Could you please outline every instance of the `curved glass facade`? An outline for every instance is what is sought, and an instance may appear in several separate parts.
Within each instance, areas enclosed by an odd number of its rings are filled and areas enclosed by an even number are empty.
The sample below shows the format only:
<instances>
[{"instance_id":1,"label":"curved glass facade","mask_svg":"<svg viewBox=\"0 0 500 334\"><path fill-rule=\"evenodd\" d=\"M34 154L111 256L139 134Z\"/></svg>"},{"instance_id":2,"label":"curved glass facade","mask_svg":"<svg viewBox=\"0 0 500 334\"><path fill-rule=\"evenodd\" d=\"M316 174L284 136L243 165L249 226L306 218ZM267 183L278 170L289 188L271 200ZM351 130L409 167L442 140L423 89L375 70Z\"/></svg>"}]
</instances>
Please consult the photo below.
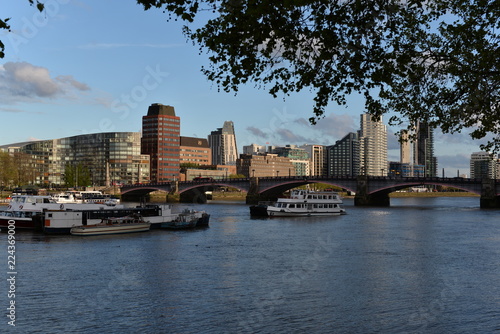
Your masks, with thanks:
<instances>
[{"instance_id":1,"label":"curved glass facade","mask_svg":"<svg viewBox=\"0 0 500 334\"><path fill-rule=\"evenodd\" d=\"M149 178L149 155L141 155L141 134L137 132L109 132L74 136L58 139L47 140L25 143L14 148L16 152L27 154L29 163L34 170L33 183L46 186L65 185L65 174L67 166L76 166L80 165L86 168L90 175L90 184L76 184L80 186L108 186L116 184L128 184L146 182ZM15 144L2 146L12 152Z\"/></svg>"}]
</instances>

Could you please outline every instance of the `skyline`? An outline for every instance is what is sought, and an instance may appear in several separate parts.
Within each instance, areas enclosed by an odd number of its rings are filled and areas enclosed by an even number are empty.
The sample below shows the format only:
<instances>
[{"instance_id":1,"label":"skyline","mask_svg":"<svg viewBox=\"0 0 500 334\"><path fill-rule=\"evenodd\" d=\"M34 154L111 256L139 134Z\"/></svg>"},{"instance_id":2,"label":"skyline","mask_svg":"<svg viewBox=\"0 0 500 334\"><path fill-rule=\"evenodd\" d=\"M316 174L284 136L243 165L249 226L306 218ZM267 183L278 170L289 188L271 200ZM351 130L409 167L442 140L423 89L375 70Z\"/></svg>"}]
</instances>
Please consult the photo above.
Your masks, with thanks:
<instances>
[{"instance_id":1,"label":"skyline","mask_svg":"<svg viewBox=\"0 0 500 334\"><path fill-rule=\"evenodd\" d=\"M279 146L311 144L332 145L347 134L358 130L360 117L364 111L362 99L355 96L350 98L347 107L331 104L327 109L326 117L313 126L307 121L312 115L313 95L307 92L298 93L284 98L274 98L264 89L259 89L250 84L240 89L238 94L221 92L200 71L207 63L208 54L202 53L183 36L180 22L167 22L168 15L159 10L145 11L134 2L117 2L52 0L46 1L46 11L40 14L26 1L7 0L8 7L2 9L2 17L10 17L11 33L0 32L0 38L5 45L6 57L0 60L0 113L5 127L0 135L0 145L35 140L53 139L100 132L140 132L142 118L151 104L158 103L173 106L181 120L181 136L206 138L227 120L233 121L239 150L250 144ZM485 141L473 141L467 134L445 135L435 130L435 154L438 160L438 175L444 167L446 176L455 176L458 172L469 175L470 154L480 151L479 145ZM399 161L399 145L393 133L400 129L388 126L388 161Z\"/></svg>"}]
</instances>

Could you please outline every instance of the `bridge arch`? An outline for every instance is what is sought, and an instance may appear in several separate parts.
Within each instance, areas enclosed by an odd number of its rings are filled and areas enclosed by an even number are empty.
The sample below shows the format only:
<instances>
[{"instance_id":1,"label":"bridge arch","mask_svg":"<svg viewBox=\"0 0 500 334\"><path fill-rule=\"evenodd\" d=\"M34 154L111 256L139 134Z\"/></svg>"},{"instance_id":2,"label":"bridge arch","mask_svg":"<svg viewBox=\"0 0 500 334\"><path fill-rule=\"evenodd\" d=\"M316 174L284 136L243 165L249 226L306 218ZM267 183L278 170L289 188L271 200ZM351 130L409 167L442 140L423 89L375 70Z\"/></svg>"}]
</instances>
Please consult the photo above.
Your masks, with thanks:
<instances>
[{"instance_id":1,"label":"bridge arch","mask_svg":"<svg viewBox=\"0 0 500 334\"><path fill-rule=\"evenodd\" d=\"M428 185L429 186L440 186L462 190L468 192L475 193L473 194L481 195L481 191L479 189L472 187L468 187L460 185L452 185L438 182L426 181L421 182L413 182L401 183L397 185L392 185L378 188L374 190L368 191L369 196L370 195L384 193L388 194L393 192L411 187L418 186Z\"/></svg>"},{"instance_id":2,"label":"bridge arch","mask_svg":"<svg viewBox=\"0 0 500 334\"><path fill-rule=\"evenodd\" d=\"M149 193L155 191L165 191L165 189L164 188L156 187L151 187L147 186L149 187L132 188L123 190L121 190L121 194L128 194L145 193Z\"/></svg>"},{"instance_id":3,"label":"bridge arch","mask_svg":"<svg viewBox=\"0 0 500 334\"><path fill-rule=\"evenodd\" d=\"M195 189L200 189L213 188L219 186L227 187L231 188L235 188L241 191L248 192L248 187L244 187L240 185L234 184L225 183L221 182L222 183L216 182L212 182L214 183L207 183L197 184L191 185L184 187L179 186L179 193L181 193Z\"/></svg>"},{"instance_id":4,"label":"bridge arch","mask_svg":"<svg viewBox=\"0 0 500 334\"><path fill-rule=\"evenodd\" d=\"M320 183L322 184L326 184L348 190L353 192L356 190L350 185L342 184L342 182L337 181L302 179L304 180L291 180L275 185L271 185L264 187L258 192L260 197L269 200L276 200L280 195L289 190L301 186L311 184L316 184Z\"/></svg>"}]
</instances>

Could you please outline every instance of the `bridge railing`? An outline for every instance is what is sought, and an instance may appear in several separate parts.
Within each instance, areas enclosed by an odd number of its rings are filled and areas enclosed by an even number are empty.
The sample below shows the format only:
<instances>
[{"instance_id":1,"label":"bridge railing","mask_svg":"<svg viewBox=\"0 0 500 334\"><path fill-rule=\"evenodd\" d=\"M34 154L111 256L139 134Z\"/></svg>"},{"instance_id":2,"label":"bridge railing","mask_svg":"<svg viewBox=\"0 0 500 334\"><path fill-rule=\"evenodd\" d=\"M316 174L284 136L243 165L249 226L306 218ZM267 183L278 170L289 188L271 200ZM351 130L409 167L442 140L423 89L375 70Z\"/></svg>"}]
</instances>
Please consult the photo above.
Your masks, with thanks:
<instances>
[{"instance_id":1,"label":"bridge railing","mask_svg":"<svg viewBox=\"0 0 500 334\"><path fill-rule=\"evenodd\" d=\"M449 177L432 177L418 176L414 177L392 176L367 176L367 180L401 180L410 182L419 181L436 182L451 183L455 182L468 183L481 183L483 179L477 178ZM292 180L303 181L335 179L336 180L354 180L358 178L357 176L342 175L338 176L280 176L258 177L259 181L286 180ZM249 182L252 178L226 178L222 179L204 180L191 181L178 181L179 184L208 184L219 183L244 182ZM170 185L176 181L164 181L166 182L144 183L140 183L127 185L123 185L122 188L152 187ZM496 181L500 183L500 179Z\"/></svg>"}]
</instances>

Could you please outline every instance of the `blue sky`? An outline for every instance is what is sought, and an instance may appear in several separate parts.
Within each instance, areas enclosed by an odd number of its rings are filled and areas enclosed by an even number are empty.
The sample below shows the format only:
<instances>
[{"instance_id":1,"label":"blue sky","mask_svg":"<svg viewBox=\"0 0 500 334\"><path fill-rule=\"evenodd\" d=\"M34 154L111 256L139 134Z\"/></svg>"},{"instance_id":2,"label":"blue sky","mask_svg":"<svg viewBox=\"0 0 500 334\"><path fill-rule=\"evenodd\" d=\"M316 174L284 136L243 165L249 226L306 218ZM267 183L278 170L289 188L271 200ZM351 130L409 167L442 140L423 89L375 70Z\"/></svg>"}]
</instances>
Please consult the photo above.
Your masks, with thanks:
<instances>
[{"instance_id":1,"label":"blue sky","mask_svg":"<svg viewBox=\"0 0 500 334\"><path fill-rule=\"evenodd\" d=\"M234 122L239 149L252 143L261 145L312 144L331 145L348 133L359 129L360 114L364 112L362 99L352 96L347 107L332 105L327 108L326 117L313 126L306 121L312 116L312 94L304 92L287 97L274 99L265 89L258 89L251 84L240 89L238 94L221 92L199 70L208 64L208 56L184 37L181 22L167 21L167 15L160 10L145 11L133 0L86 1L70 0L45 0L46 12L40 14L24 0L3 0L0 5L1 18L10 17L11 32L0 32L0 39L5 45L6 58L0 59L0 116L2 127L0 134L0 145L38 139L52 139L89 133L115 131L140 131L142 118L151 103L160 103L174 106L177 115L181 117L181 135L205 138L227 120ZM469 154L479 151L480 141L472 141L467 134L444 135L436 131L435 148L440 176L444 167L446 176L456 176L457 172L469 174ZM399 129L389 129L389 160L399 160L399 151L394 132Z\"/></svg>"}]
</instances>

